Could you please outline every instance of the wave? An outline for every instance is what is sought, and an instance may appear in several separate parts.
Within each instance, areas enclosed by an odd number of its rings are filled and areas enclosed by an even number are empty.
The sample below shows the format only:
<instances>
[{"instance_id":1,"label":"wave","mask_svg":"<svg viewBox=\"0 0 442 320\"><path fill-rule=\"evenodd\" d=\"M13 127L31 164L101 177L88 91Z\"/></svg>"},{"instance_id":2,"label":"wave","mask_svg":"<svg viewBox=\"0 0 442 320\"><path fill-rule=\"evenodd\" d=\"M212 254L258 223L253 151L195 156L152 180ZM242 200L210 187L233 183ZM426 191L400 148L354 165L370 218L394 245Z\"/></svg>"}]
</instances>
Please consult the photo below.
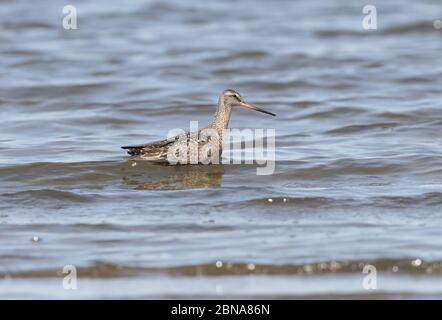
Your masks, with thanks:
<instances>
[{"instance_id":1,"label":"wave","mask_svg":"<svg viewBox=\"0 0 442 320\"><path fill-rule=\"evenodd\" d=\"M175 276L189 276L193 277L206 276L210 277L225 276L264 275L299 275L308 276L315 275L338 274L356 273L360 274L367 265L374 266L378 272L383 272L401 274L426 274L434 274L438 275L442 274L442 261L423 261L417 258L409 258L407 259L387 259L352 261L325 261L303 264L267 264L218 261L210 263L194 265L169 266L153 267L143 267L124 264L118 264L102 262L98 262L90 266L77 267L77 275L82 278L105 278L134 277L149 274L159 274ZM10 271L0 271L0 278L42 278L63 277L62 269L38 269L36 270ZM0 255L0 259L5 258Z\"/></svg>"},{"instance_id":2,"label":"wave","mask_svg":"<svg viewBox=\"0 0 442 320\"><path fill-rule=\"evenodd\" d=\"M400 125L399 123L395 122L387 122L383 123L376 123L364 125L353 125L345 126L330 130L324 132L327 134L349 134L358 133L366 131L377 130L390 130L395 128Z\"/></svg>"},{"instance_id":3,"label":"wave","mask_svg":"<svg viewBox=\"0 0 442 320\"><path fill-rule=\"evenodd\" d=\"M413 208L425 206L430 207L442 207L442 193L436 192L428 192L428 193L406 196L365 196L362 198L348 196L343 198L339 197L309 196L300 196L272 197L272 196L237 202L230 205L234 206L247 207L255 206L268 208L271 207L276 207L280 210L284 208L291 208L316 209L321 208L345 210L350 209L359 208L360 211L362 207L387 209L398 208Z\"/></svg>"},{"instance_id":4,"label":"wave","mask_svg":"<svg viewBox=\"0 0 442 320\"><path fill-rule=\"evenodd\" d=\"M368 32L362 29L358 30L343 29L319 30L314 32L315 36L322 38L334 38L342 36L355 37L378 37L384 35L397 35L413 33L417 33L438 32L433 25L433 21L429 19L428 21L417 21L410 23L403 23L381 28L379 28L374 32Z\"/></svg>"},{"instance_id":5,"label":"wave","mask_svg":"<svg viewBox=\"0 0 442 320\"><path fill-rule=\"evenodd\" d=\"M442 206L442 193L438 192L431 192L423 194L412 196L389 196L375 197L372 199L376 206L392 208L408 208L416 206Z\"/></svg>"},{"instance_id":6,"label":"wave","mask_svg":"<svg viewBox=\"0 0 442 320\"><path fill-rule=\"evenodd\" d=\"M72 192L55 190L51 189L41 189L37 190L29 190L17 192L0 194L0 197L2 204L1 206L7 206L11 205L16 206L32 206L38 204L44 204L52 206L57 206L61 204L61 203L66 204L70 203L71 204L85 203L92 202L96 200L96 196L88 196L80 195L76 193Z\"/></svg>"}]
</instances>

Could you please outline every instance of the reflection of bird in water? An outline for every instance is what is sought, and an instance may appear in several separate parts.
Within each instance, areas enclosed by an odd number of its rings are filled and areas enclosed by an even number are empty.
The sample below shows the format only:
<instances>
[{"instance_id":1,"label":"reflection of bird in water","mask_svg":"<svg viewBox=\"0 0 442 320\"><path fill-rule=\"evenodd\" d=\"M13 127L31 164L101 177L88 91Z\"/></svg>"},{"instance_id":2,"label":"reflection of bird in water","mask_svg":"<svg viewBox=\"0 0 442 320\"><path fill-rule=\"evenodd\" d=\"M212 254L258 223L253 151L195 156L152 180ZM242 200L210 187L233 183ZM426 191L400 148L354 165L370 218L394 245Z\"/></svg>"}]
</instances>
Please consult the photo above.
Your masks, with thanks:
<instances>
[{"instance_id":1,"label":"reflection of bird in water","mask_svg":"<svg viewBox=\"0 0 442 320\"><path fill-rule=\"evenodd\" d=\"M183 155L186 164L189 163L195 164L200 163L206 164L211 163L218 163L222 152L224 133L228 126L231 112L233 106L241 106L274 116L276 115L259 108L245 101L238 92L229 89L222 92L219 98L218 104L213 121L204 128L195 133L189 132L160 141L136 146L124 146L121 148L126 149L132 160L143 160L159 162L171 162L171 154L176 159L181 159L181 164L183 164ZM197 148L187 147L192 145ZM214 150L218 154L212 154Z\"/></svg>"},{"instance_id":2,"label":"reflection of bird in water","mask_svg":"<svg viewBox=\"0 0 442 320\"><path fill-rule=\"evenodd\" d=\"M224 164L200 167L202 166L168 166L145 163L140 162L136 167L131 168L130 176L126 176L122 179L129 185L133 185L137 190L175 190L201 188L219 187L221 185L222 177L224 173Z\"/></svg>"}]
</instances>

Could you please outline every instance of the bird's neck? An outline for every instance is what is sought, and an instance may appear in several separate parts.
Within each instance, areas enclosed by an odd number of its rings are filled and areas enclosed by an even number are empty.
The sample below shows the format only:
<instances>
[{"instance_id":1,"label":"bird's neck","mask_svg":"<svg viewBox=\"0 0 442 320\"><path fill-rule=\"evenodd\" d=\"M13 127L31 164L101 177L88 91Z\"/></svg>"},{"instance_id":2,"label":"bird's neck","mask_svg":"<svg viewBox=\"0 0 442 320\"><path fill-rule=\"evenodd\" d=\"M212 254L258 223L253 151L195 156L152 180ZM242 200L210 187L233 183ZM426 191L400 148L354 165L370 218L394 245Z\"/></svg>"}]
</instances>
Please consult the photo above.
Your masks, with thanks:
<instances>
[{"instance_id":1,"label":"bird's neck","mask_svg":"<svg viewBox=\"0 0 442 320\"><path fill-rule=\"evenodd\" d=\"M231 106L224 103L224 102L220 97L218 104L218 106L213 119L211 126L219 131L224 131L228 126L230 118L231 110Z\"/></svg>"}]
</instances>

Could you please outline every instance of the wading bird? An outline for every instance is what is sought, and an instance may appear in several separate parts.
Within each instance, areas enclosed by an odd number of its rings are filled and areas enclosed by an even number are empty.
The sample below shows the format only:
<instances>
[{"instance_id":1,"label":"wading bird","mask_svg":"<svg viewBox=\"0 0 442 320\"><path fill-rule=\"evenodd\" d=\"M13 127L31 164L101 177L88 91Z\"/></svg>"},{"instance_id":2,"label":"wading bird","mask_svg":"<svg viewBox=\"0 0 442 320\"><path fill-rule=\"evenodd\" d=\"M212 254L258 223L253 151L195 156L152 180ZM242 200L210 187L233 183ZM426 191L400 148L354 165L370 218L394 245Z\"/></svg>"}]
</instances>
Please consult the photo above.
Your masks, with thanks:
<instances>
[{"instance_id":1,"label":"wading bird","mask_svg":"<svg viewBox=\"0 0 442 320\"><path fill-rule=\"evenodd\" d=\"M231 89L227 89L222 92L219 98L218 105L212 122L202 129L196 132L188 132L174 136L164 140L136 146L124 146L121 148L126 149L132 160L142 160L174 164L178 163L183 164L213 164L218 163L223 149L224 135L229 123L231 113L233 106L240 106L271 115L275 117L275 114L257 107L244 100L239 93Z\"/></svg>"}]
</instances>

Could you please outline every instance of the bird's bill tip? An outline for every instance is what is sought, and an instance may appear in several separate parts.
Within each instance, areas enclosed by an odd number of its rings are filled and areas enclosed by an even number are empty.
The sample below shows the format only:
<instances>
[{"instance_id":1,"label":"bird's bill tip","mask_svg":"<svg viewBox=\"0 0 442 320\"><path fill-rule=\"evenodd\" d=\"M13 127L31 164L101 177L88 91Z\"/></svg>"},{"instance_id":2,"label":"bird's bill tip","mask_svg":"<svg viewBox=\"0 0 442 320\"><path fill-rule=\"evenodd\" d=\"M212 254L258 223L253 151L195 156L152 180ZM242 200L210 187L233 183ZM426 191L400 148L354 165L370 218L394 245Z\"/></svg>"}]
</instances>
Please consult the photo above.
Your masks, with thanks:
<instances>
[{"instance_id":1,"label":"bird's bill tip","mask_svg":"<svg viewBox=\"0 0 442 320\"><path fill-rule=\"evenodd\" d=\"M273 113L260 108L256 106L245 101L243 101L239 102L240 105L247 108L260 112L274 116L276 116L277 115Z\"/></svg>"}]
</instances>

